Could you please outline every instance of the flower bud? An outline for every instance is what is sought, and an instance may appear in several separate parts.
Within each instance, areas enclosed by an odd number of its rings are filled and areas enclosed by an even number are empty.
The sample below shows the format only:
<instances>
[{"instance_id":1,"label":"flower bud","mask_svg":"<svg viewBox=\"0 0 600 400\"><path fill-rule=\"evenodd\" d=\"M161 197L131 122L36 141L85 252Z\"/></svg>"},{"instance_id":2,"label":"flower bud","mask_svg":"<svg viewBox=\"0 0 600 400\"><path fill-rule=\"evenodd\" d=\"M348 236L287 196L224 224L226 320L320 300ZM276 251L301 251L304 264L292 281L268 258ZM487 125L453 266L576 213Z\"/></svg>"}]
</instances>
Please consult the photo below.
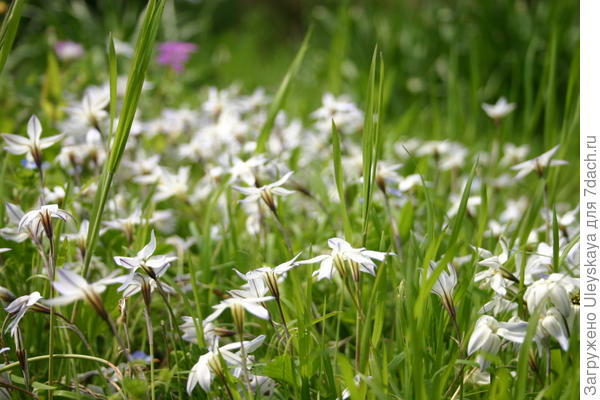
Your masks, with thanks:
<instances>
[{"instance_id":1,"label":"flower bud","mask_svg":"<svg viewBox=\"0 0 600 400\"><path fill-rule=\"evenodd\" d=\"M237 303L233 303L231 307L231 312L234 322L234 324L238 333L239 334L243 333L244 329L244 325L245 311L242 305Z\"/></svg>"}]
</instances>

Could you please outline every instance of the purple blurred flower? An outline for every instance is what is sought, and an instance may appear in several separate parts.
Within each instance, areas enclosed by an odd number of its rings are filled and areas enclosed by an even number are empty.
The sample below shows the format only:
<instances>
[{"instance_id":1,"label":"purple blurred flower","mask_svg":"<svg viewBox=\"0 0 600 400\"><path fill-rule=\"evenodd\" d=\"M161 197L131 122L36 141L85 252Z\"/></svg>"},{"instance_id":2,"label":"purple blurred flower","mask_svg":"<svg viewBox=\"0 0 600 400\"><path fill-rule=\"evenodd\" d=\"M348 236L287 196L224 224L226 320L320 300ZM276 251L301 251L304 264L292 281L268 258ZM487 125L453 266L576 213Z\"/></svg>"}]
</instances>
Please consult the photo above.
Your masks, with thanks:
<instances>
[{"instance_id":1,"label":"purple blurred flower","mask_svg":"<svg viewBox=\"0 0 600 400\"><path fill-rule=\"evenodd\" d=\"M184 65L190 57L190 54L197 50L197 45L189 42L170 41L168 42L164 42L159 45L159 54L157 58L158 63L162 65L166 65L178 72L182 72L184 69Z\"/></svg>"},{"instance_id":2,"label":"purple blurred flower","mask_svg":"<svg viewBox=\"0 0 600 400\"><path fill-rule=\"evenodd\" d=\"M73 41L68 40L66 41L59 41L54 44L54 49L59 59L63 61L68 61L77 59L83 56L84 50L81 44Z\"/></svg>"}]
</instances>

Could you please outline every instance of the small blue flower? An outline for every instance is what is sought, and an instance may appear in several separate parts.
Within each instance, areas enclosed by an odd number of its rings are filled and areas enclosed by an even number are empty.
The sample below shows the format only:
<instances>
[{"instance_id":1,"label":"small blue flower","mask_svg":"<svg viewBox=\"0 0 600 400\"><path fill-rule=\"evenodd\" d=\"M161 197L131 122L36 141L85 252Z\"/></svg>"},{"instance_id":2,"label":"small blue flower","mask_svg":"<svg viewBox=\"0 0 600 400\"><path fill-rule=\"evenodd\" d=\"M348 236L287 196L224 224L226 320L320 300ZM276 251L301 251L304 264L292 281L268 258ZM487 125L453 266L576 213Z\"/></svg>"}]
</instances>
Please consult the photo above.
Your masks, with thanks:
<instances>
[{"instance_id":1,"label":"small blue flower","mask_svg":"<svg viewBox=\"0 0 600 400\"><path fill-rule=\"evenodd\" d=\"M31 169L32 170L37 168L35 162L27 160L28 159L22 159L21 162L22 166L27 169Z\"/></svg>"},{"instance_id":2,"label":"small blue flower","mask_svg":"<svg viewBox=\"0 0 600 400\"><path fill-rule=\"evenodd\" d=\"M33 170L37 169L35 162L28 160L25 158L21 160L21 164L24 168L28 169ZM42 169L44 170L48 168L49 168L50 164L47 162L43 162L42 165Z\"/></svg>"},{"instance_id":3,"label":"small blue flower","mask_svg":"<svg viewBox=\"0 0 600 400\"><path fill-rule=\"evenodd\" d=\"M402 191L401 191L398 189L393 188L387 189L386 187L386 189L388 192L390 194L397 197L402 197L403 195Z\"/></svg>"},{"instance_id":4,"label":"small blue flower","mask_svg":"<svg viewBox=\"0 0 600 400\"><path fill-rule=\"evenodd\" d=\"M135 361L142 361L147 363L151 362L151 357L142 351L141 350L137 350L131 354L131 359Z\"/></svg>"}]
</instances>

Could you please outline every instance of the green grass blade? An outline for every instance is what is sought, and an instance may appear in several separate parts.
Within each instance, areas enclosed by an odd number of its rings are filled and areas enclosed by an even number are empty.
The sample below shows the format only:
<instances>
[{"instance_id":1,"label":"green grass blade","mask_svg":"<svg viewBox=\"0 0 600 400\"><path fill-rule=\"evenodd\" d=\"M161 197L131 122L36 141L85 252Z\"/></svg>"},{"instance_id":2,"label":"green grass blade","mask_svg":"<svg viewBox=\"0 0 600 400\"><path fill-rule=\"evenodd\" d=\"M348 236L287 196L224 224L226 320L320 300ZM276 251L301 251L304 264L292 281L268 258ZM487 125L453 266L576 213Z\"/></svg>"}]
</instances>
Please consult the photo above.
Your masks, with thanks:
<instances>
[{"instance_id":1,"label":"green grass blade","mask_svg":"<svg viewBox=\"0 0 600 400\"><path fill-rule=\"evenodd\" d=\"M276 116L285 104L286 99L289 93L291 83L297 74L307 51L309 42L312 35L312 28L310 28L304 39L300 48L284 77L284 78L280 85L268 112L267 117L261 129L257 142L256 153L258 154L264 152L266 143L270 135L275 122Z\"/></svg>"},{"instance_id":2,"label":"green grass blade","mask_svg":"<svg viewBox=\"0 0 600 400\"><path fill-rule=\"evenodd\" d=\"M153 46L161 19L162 12L165 4L165 0L151 0L146 10L143 24L137 40L133 61L129 72L125 96L109 157L103 169L95 199L87 242L88 248L84 262L83 275L87 275L93 253L97 240L103 212L109 193L112 181L119 164L125 148L143 85L147 68L153 51Z\"/></svg>"},{"instance_id":3,"label":"green grass blade","mask_svg":"<svg viewBox=\"0 0 600 400\"><path fill-rule=\"evenodd\" d=\"M444 257L448 263L453 256L455 249L455 245L458 239L458 236L460 232L464 218L466 214L467 205L470 195L472 183L474 179L478 162L477 160L471 170L469 177L465 186L464 190L458 210L456 215L453 221L451 235L448 244L448 250L445 257Z\"/></svg>"},{"instance_id":4,"label":"green grass blade","mask_svg":"<svg viewBox=\"0 0 600 400\"><path fill-rule=\"evenodd\" d=\"M453 258L456 252L457 246L455 246L461 229L466 212L467 204L470 194L471 186L476 173L477 161L473 166L466 184L457 213L453 221L449 240L447 246L446 252L433 273L431 273L423 283L420 289L418 297L415 303L415 314L418 319L422 318L426 300L435 282L447 265ZM429 262L426 257L425 262ZM424 269L428 266L424 264Z\"/></svg>"},{"instance_id":5,"label":"green grass blade","mask_svg":"<svg viewBox=\"0 0 600 400\"><path fill-rule=\"evenodd\" d=\"M552 226L552 230L553 240L552 244L553 248L553 252L552 265L555 272L559 272L560 250L559 236L560 234L558 221L556 211L556 207L553 208Z\"/></svg>"},{"instance_id":6,"label":"green grass blade","mask_svg":"<svg viewBox=\"0 0 600 400\"><path fill-rule=\"evenodd\" d=\"M117 101L117 78L118 74L117 67L117 58L114 43L114 39L112 33L110 33L108 43L108 55L109 77L110 102L109 107L110 122L109 129L109 134L107 136L112 139L114 131L114 122L116 115Z\"/></svg>"},{"instance_id":7,"label":"green grass blade","mask_svg":"<svg viewBox=\"0 0 600 400\"><path fill-rule=\"evenodd\" d=\"M337 95L340 92L342 83L342 65L347 51L349 36L350 38L350 27L351 21L348 8L348 1L346 0L341 2L336 20L335 31L332 38L330 48L328 60L328 79L329 91Z\"/></svg>"},{"instance_id":8,"label":"green grass blade","mask_svg":"<svg viewBox=\"0 0 600 400\"><path fill-rule=\"evenodd\" d=\"M368 228L368 223L372 197L376 177L378 157L380 156L382 144L380 134L381 116L381 106L383 95L383 75L384 71L383 62L376 46L373 53L368 81L367 98L367 107L365 115L365 120L363 132L362 148L363 176L363 205L362 216L363 220L362 237L363 246L365 244ZM379 62L379 81L376 82L377 68Z\"/></svg>"},{"instance_id":9,"label":"green grass blade","mask_svg":"<svg viewBox=\"0 0 600 400\"><path fill-rule=\"evenodd\" d=\"M25 0L13 0L11 3L7 13L3 20L2 25L0 28L0 75L7 60L13 44L18 28L22 12L23 5L25 4Z\"/></svg>"},{"instance_id":10,"label":"green grass blade","mask_svg":"<svg viewBox=\"0 0 600 400\"><path fill-rule=\"evenodd\" d=\"M514 384L514 394L513 398L518 399L522 399L528 397L526 396L528 373L528 365L529 353L534 340L540 315L539 309L529 319L527 333L524 342L520 345L517 367L517 381L515 386Z\"/></svg>"},{"instance_id":11,"label":"green grass blade","mask_svg":"<svg viewBox=\"0 0 600 400\"><path fill-rule=\"evenodd\" d=\"M339 198L340 198L340 207L343 221L344 233L346 240L351 240L352 236L352 229L347 210L347 205L344 188L342 163L341 158L341 149L340 136L334 121L332 119L332 132L333 154L333 159L335 180Z\"/></svg>"}]
</instances>

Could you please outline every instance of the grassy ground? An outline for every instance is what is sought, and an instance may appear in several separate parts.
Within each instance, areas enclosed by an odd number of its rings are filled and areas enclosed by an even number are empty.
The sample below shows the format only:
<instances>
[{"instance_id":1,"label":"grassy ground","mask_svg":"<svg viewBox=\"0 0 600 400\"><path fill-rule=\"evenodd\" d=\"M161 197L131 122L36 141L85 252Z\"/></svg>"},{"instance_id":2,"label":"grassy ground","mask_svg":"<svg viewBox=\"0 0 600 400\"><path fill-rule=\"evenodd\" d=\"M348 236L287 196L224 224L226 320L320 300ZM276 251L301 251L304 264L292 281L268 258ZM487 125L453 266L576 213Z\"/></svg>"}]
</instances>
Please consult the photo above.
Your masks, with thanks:
<instances>
[{"instance_id":1,"label":"grassy ground","mask_svg":"<svg viewBox=\"0 0 600 400\"><path fill-rule=\"evenodd\" d=\"M572 2L423 2L261 2L257 4L229 1L179 2L152 0L146 13L139 2L16 2L6 11L0 39L0 103L0 131L25 136L29 117L37 114L43 127L42 139L63 132L61 142L41 150L43 162L2 151L0 166L0 199L29 211L53 203L73 215L50 225L18 243L7 235L16 224L9 209L0 209L1 232L0 285L18 297L37 291L43 296L12 331L4 330L3 394L8 398L180 398L371 399L572 399L579 393L578 284L578 237L579 55L578 6ZM65 267L93 282L129 272L114 257L134 257L151 239L156 234L156 254L173 256L165 273L141 266L135 280L142 291L122 300L121 284L108 284L105 291L79 284L79 301L61 305L44 302L65 293L48 281L65 279L57 271ZM333 279L317 279L321 263L297 264L275 283L260 275L251 285L267 286L257 295L276 297L247 303L269 310L265 320L231 305L244 281L232 268L245 273L263 266L277 266L300 254L297 261L331 253L327 239L342 237L355 249L333 253ZM197 44L182 73L156 62L157 44L175 39ZM476 328L482 306L500 295L513 308L488 314L502 323L521 321L523 325L494 325L491 334ZM552 159L569 163L551 168L547 159L521 180L511 167L560 145ZM286 196L264 189L256 201L241 202L251 190L274 182L289 171L294 172L282 187L295 192ZM92 85L104 85L95 112L77 120L84 95ZM482 110L482 103L493 103L505 95L516 109L495 121ZM52 48L57 40L79 41L86 52L67 62ZM209 325L203 322L219 303L232 306ZM351 99L321 109L325 92ZM136 49L129 57L112 50L118 38ZM216 351L212 344L216 332L221 346L246 341L240 349ZM210 388L193 385L195 375L213 376ZM360 248L389 253L382 261L370 258ZM498 286L478 278L487 270L493 271ZM85 220L90 227L79 239L64 235L78 232ZM251 339L266 338L250 357ZM454 268L457 282L440 289ZM487 338L482 349L475 346L477 336ZM522 154L508 145L528 146ZM55 190L41 197L41 186ZM237 161L256 160L252 168ZM4 292L6 306L15 298ZM5 326L16 314L7 312ZM210 367L201 365L214 354Z\"/></svg>"}]
</instances>

